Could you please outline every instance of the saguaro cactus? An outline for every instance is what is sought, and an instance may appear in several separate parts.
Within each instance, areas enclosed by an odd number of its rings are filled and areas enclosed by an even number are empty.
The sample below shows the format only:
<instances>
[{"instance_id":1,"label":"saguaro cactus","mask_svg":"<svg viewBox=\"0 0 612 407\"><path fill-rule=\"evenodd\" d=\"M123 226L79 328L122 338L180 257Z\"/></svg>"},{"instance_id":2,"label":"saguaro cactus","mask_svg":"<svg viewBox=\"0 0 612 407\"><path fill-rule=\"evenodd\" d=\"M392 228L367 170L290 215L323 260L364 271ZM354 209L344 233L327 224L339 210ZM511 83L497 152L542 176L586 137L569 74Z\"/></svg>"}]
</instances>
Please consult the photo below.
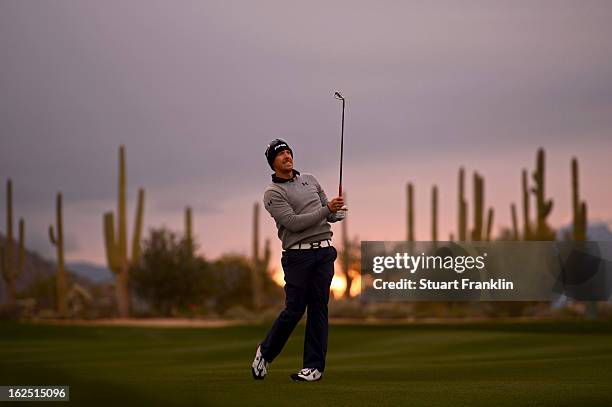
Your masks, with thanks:
<instances>
[{"instance_id":1,"label":"saguaro cactus","mask_svg":"<svg viewBox=\"0 0 612 407\"><path fill-rule=\"evenodd\" d=\"M2 249L2 257L0 265L2 273L7 289L7 308L14 308L16 305L16 281L19 274L23 272L25 260L25 250L24 246L25 234L25 229L24 220L20 217L19 224L19 240L17 257L15 265L14 251L13 226L12 186L12 181L8 178L6 186L7 193L6 200L6 215L7 233L4 247Z\"/></svg>"},{"instance_id":2,"label":"saguaro cactus","mask_svg":"<svg viewBox=\"0 0 612 407\"><path fill-rule=\"evenodd\" d=\"M546 219L550 215L553 205L552 200L545 198L545 157L544 150L540 148L537 154L536 170L533 173L533 179L535 186L531 189L536 198L537 218L536 240L554 240L554 233L547 223Z\"/></svg>"},{"instance_id":3,"label":"saguaro cactus","mask_svg":"<svg viewBox=\"0 0 612 407\"><path fill-rule=\"evenodd\" d=\"M483 178L479 174L475 172L473 177L474 189L474 226L471 237L473 241L481 241L483 236L484 202L484 185Z\"/></svg>"},{"instance_id":4,"label":"saguaro cactus","mask_svg":"<svg viewBox=\"0 0 612 407\"><path fill-rule=\"evenodd\" d=\"M493 208L489 208L487 218L486 238L487 241L490 241L492 237L492 228L494 215L494 211Z\"/></svg>"},{"instance_id":5,"label":"saguaro cactus","mask_svg":"<svg viewBox=\"0 0 612 407\"><path fill-rule=\"evenodd\" d=\"M414 241L414 189L412 183L408 183L407 186L407 241Z\"/></svg>"},{"instance_id":6,"label":"saguaro cactus","mask_svg":"<svg viewBox=\"0 0 612 407\"><path fill-rule=\"evenodd\" d=\"M255 310L260 309L263 303L263 296L262 275L265 275L268 269L271 254L270 245L270 240L266 238L263 256L259 254L259 204L255 202L253 210L253 228L252 247L253 251L252 258L252 284L253 306Z\"/></svg>"},{"instance_id":7,"label":"saguaro cactus","mask_svg":"<svg viewBox=\"0 0 612 407\"><path fill-rule=\"evenodd\" d=\"M518 224L516 208L514 202L511 206L512 224L513 240L517 241L519 239Z\"/></svg>"},{"instance_id":8,"label":"saguaro cactus","mask_svg":"<svg viewBox=\"0 0 612 407\"><path fill-rule=\"evenodd\" d=\"M572 173L572 196L573 218L573 239L576 241L587 241L587 207L586 202L580 200L579 189L579 180L578 163L576 158L573 158L571 171ZM597 318L598 312L598 301L586 301L586 310L588 318L593 319Z\"/></svg>"},{"instance_id":9,"label":"saguaro cactus","mask_svg":"<svg viewBox=\"0 0 612 407\"><path fill-rule=\"evenodd\" d=\"M522 192L523 214L523 240L527 241L532 239L531 223L530 216L530 199L527 170L523 168L522 175Z\"/></svg>"},{"instance_id":10,"label":"saguaro cactus","mask_svg":"<svg viewBox=\"0 0 612 407\"><path fill-rule=\"evenodd\" d=\"M62 207L62 194L57 192L56 201L56 228L57 232L56 234L53 225L49 225L49 237L52 244L56 247L58 268L56 281L57 307L60 317L66 318L68 313L67 294L68 290L64 262L64 247L63 230Z\"/></svg>"},{"instance_id":11,"label":"saguaro cactus","mask_svg":"<svg viewBox=\"0 0 612 407\"><path fill-rule=\"evenodd\" d=\"M465 198L464 177L464 169L460 168L459 172L458 183L458 237L460 241L467 241L467 217L468 205Z\"/></svg>"},{"instance_id":12,"label":"saguaro cactus","mask_svg":"<svg viewBox=\"0 0 612 407\"><path fill-rule=\"evenodd\" d=\"M576 158L572 158L572 195L573 217L573 237L575 241L585 241L587 238L587 206L585 202L580 200L579 190L579 186L578 163Z\"/></svg>"},{"instance_id":13,"label":"saguaro cactus","mask_svg":"<svg viewBox=\"0 0 612 407\"><path fill-rule=\"evenodd\" d=\"M192 230L192 210L190 207L186 207L185 210L185 237L190 255L194 254L193 253L194 248Z\"/></svg>"},{"instance_id":14,"label":"saguaro cactus","mask_svg":"<svg viewBox=\"0 0 612 407\"><path fill-rule=\"evenodd\" d=\"M473 241L491 240L492 235L492 228L494 212L492 207L488 209L487 213L486 226L484 217L485 205L485 197L484 178L475 171L473 178L474 188L473 186L474 200L474 227L471 233L471 237Z\"/></svg>"},{"instance_id":15,"label":"saguaro cactus","mask_svg":"<svg viewBox=\"0 0 612 407\"><path fill-rule=\"evenodd\" d=\"M438 230L437 225L438 217L437 219L438 207L438 193L437 186L434 185L432 189L432 198L431 196L432 202L432 241L437 243L438 237Z\"/></svg>"},{"instance_id":16,"label":"saguaro cactus","mask_svg":"<svg viewBox=\"0 0 612 407\"><path fill-rule=\"evenodd\" d=\"M115 233L114 218L113 212L111 211L104 214L104 229L106 250L108 266L115 274L116 280L115 284L119 317L128 317L130 313L129 267L140 259L140 244L144 207L144 189L140 188L138 192L138 199L132 246L132 257L128 259L127 238L126 192L125 150L123 144L119 150L119 178L117 234Z\"/></svg>"}]
</instances>

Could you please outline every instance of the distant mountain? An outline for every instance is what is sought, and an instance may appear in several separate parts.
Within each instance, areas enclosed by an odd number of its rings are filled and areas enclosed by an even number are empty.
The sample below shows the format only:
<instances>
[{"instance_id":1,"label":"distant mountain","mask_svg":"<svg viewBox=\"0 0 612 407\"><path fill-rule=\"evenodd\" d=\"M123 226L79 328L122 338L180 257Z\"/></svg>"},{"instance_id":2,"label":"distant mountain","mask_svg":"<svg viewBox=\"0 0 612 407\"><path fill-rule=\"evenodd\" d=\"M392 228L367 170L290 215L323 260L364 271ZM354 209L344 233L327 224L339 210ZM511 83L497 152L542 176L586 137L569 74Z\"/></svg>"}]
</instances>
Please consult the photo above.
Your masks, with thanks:
<instances>
[{"instance_id":1,"label":"distant mountain","mask_svg":"<svg viewBox=\"0 0 612 407\"><path fill-rule=\"evenodd\" d=\"M72 271L75 274L81 277L86 278L95 283L111 283L114 278L113 273L106 267L87 262L71 262L66 264L66 267Z\"/></svg>"},{"instance_id":2,"label":"distant mountain","mask_svg":"<svg viewBox=\"0 0 612 407\"><path fill-rule=\"evenodd\" d=\"M56 273L56 267L54 263L42 257L35 252L29 251L26 247L24 262L24 271L17 276L16 284L16 288L18 292L27 286L32 282L38 279L48 278ZM0 278L0 304L4 302L7 294L4 278ZM16 259L18 251L18 246L15 240L13 242L13 252ZM0 245L6 248L6 239L4 235L0 235Z\"/></svg>"},{"instance_id":3,"label":"distant mountain","mask_svg":"<svg viewBox=\"0 0 612 407\"><path fill-rule=\"evenodd\" d=\"M18 274L16 282L16 288L18 293L37 280L45 280L57 274L57 266L55 262L44 258L37 253L27 249L27 246L25 250L24 267L23 273ZM99 281L94 281L94 277L101 276L101 272L90 275L83 273L83 274L75 272L70 265L66 265L66 272L69 279L80 284L86 288ZM4 279L0 277L0 306L5 300L7 294ZM6 240L4 235L0 233L0 245L5 246ZM13 253L18 253L18 246L16 241L14 241L13 249Z\"/></svg>"},{"instance_id":4,"label":"distant mountain","mask_svg":"<svg viewBox=\"0 0 612 407\"><path fill-rule=\"evenodd\" d=\"M590 241L612 241L612 231L607 223L601 222L593 222L588 224L587 229L587 239ZM573 226L571 224L560 228L557 232L557 240L563 240L563 237L566 232L571 233Z\"/></svg>"},{"instance_id":5,"label":"distant mountain","mask_svg":"<svg viewBox=\"0 0 612 407\"><path fill-rule=\"evenodd\" d=\"M597 222L599 223L588 224L587 235L589 240L598 241L612 241L612 231L607 224L602 222Z\"/></svg>"}]
</instances>

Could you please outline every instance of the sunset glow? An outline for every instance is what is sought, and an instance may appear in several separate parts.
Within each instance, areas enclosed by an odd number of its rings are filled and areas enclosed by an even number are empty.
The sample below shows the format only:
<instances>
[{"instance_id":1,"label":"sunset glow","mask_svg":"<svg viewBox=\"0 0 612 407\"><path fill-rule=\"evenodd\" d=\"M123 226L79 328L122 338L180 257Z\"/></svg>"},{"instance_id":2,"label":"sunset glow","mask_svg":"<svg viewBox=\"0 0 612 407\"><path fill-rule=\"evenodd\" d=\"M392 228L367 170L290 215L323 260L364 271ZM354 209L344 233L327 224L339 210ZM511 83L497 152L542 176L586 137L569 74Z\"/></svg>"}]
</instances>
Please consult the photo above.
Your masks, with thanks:
<instances>
[{"instance_id":1,"label":"sunset glow","mask_svg":"<svg viewBox=\"0 0 612 407\"><path fill-rule=\"evenodd\" d=\"M344 275L342 275L340 266L338 262L335 263L335 274L330 287L333 298L338 299L342 297L346 288L346 279ZM353 279L352 281L350 293L351 298L352 298L360 294L361 290L361 278L358 270L350 270L349 272ZM276 268L272 270L272 280L281 287L285 285L282 268Z\"/></svg>"}]
</instances>

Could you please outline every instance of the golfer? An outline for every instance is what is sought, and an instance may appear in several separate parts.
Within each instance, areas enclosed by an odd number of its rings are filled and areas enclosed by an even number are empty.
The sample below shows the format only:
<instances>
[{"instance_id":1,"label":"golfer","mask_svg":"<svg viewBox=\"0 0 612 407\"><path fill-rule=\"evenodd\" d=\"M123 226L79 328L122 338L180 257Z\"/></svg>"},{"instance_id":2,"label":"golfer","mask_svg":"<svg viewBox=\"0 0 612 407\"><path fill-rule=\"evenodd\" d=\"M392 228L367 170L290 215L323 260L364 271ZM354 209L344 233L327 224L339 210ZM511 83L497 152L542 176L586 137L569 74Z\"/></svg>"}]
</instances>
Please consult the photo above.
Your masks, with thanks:
<instances>
[{"instance_id":1,"label":"golfer","mask_svg":"<svg viewBox=\"0 0 612 407\"><path fill-rule=\"evenodd\" d=\"M275 139L268 146L265 153L268 163L273 170L272 183L264 192L264 206L275 220L283 250L281 261L284 273L285 287L285 309L280 313L263 342L258 346L252 366L253 377L258 380L264 379L267 373L268 364L272 362L281 351L296 325L307 309L307 319L304 345L303 368L290 376L294 381L317 381L321 379L325 368L328 334L328 305L330 286L334 273L334 262L337 256L337 251L331 244L332 231L328 222L335 222L343 218L343 198L338 196L329 202L317 179L312 175L299 172L293 168L293 151L283 139Z\"/></svg>"}]
</instances>

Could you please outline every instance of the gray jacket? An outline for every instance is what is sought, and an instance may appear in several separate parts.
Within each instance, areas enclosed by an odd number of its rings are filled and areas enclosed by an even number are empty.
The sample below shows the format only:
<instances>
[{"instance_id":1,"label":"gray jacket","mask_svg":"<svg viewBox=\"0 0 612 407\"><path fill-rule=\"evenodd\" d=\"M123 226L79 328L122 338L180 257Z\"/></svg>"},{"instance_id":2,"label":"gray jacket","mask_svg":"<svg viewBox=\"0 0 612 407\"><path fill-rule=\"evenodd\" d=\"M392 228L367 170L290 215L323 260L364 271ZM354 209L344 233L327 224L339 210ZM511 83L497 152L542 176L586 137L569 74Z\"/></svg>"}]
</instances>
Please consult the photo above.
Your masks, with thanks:
<instances>
[{"instance_id":1,"label":"gray jacket","mask_svg":"<svg viewBox=\"0 0 612 407\"><path fill-rule=\"evenodd\" d=\"M297 243L304 243L318 241L331 238L333 233L328 222L334 222L339 221L327 206L328 200L318 181L313 175L305 173L302 174L294 170L294 178L284 181L276 178L274 182L268 186L264 193L264 206L274 219L278 230L278 235L282 243L283 250Z\"/></svg>"}]
</instances>

